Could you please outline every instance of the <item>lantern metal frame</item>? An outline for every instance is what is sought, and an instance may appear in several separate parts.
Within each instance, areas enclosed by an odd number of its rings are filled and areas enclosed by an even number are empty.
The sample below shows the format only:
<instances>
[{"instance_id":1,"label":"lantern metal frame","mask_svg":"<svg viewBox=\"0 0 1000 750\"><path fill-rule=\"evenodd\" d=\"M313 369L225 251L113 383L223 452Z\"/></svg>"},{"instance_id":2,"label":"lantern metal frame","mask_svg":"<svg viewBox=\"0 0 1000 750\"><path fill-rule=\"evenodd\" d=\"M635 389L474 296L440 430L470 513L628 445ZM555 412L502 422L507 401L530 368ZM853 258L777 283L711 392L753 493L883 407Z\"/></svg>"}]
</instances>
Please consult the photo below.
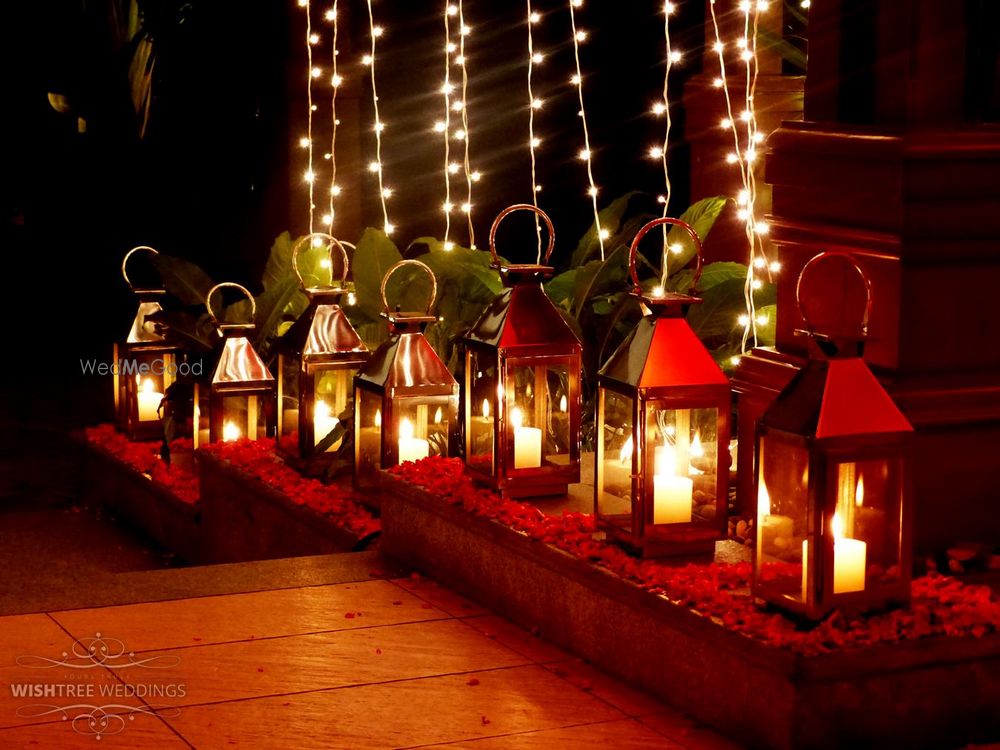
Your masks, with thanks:
<instances>
[{"instance_id":1,"label":"lantern metal frame","mask_svg":"<svg viewBox=\"0 0 1000 750\"><path fill-rule=\"evenodd\" d=\"M243 293L250 301L250 320L256 317L256 304L253 297L245 287L233 282L222 282L212 287L206 295L205 304L208 312L224 341L216 366L208 383L196 383L194 397L193 432L194 448L205 446L202 436L204 428L203 402L208 402L208 444L231 439L247 438L255 440L270 438L275 433L276 381L250 342L248 335L256 326L252 323L221 323L212 307L211 300L216 292L224 288L233 288ZM226 399L247 398L247 433L232 438L225 435L225 411ZM258 434L262 421L264 434Z\"/></svg>"},{"instance_id":2,"label":"lantern metal frame","mask_svg":"<svg viewBox=\"0 0 1000 750\"><path fill-rule=\"evenodd\" d=\"M516 498L566 494L569 484L581 481L581 394L582 344L545 292L541 283L555 273L549 262L555 243L554 227L547 214L531 204L516 204L502 211L492 224L489 240L491 265L501 276L505 289L491 302L475 325L457 340L463 351L463 417L467 470L474 479L501 492L504 496ZM535 264L506 264L496 254L496 231L507 216L520 211L532 212L544 222L549 238L544 258ZM523 368L534 369L525 388L531 391L534 404L530 422L540 432L538 466L518 467L515 439L518 426L512 416L519 397L527 397L516 389L515 372ZM474 440L491 434L488 466L474 450ZM565 371L565 381L556 386L563 389L562 399L556 400L549 377L553 372ZM484 401L490 407L489 414L474 414L479 399L473 392L485 393ZM482 389L475 383L484 367L496 374ZM546 447L555 445L558 450L546 452Z\"/></svg>"},{"instance_id":3,"label":"lantern metal frame","mask_svg":"<svg viewBox=\"0 0 1000 750\"><path fill-rule=\"evenodd\" d=\"M690 305L702 302L695 291L702 269L702 246L695 229L681 220L665 217L647 223L636 235L630 247L629 270L632 292L642 306L643 318L599 371L597 378L596 437L594 491L595 514L599 526L614 541L643 557L711 553L717 540L725 538L727 526L731 394L729 381L684 318ZM715 452L714 491L709 493L711 472L702 480L700 516L695 518L695 482L691 479L692 506L689 521L655 523L656 489L655 441L662 429L659 424L651 426L651 418L664 409L686 414L689 436L691 411L715 410L713 443ZM640 285L635 264L639 243L652 228L669 225L679 227L691 237L695 248L695 268L688 293L645 293ZM607 461L618 463L614 456L607 458L606 405L609 393L629 403L631 428L614 427L616 439L627 438L620 452L624 485L630 488L630 508L611 514L601 507L606 504L624 505L622 495L603 496L611 467ZM685 453L684 466L691 466ZM695 470L685 468L690 478ZM675 432L675 443L682 432ZM630 461L626 452L631 447Z\"/></svg>"},{"instance_id":4,"label":"lantern metal frame","mask_svg":"<svg viewBox=\"0 0 1000 750\"><path fill-rule=\"evenodd\" d=\"M871 280L850 253L830 251L817 254L804 265L796 286L796 304L807 326L795 333L811 337L814 343L810 359L757 421L754 454L754 491L759 500L755 521L756 537L753 560L752 594L758 603L770 605L808 620L820 620L835 609L869 611L909 603L912 559L912 482L910 469L913 428L862 360L873 299ZM867 298L859 332L829 335L818 332L808 318L802 299L802 280L819 262L832 256L846 260L863 279ZM859 466L864 462L880 468L883 507L863 507L860 486L865 485ZM844 546L844 568L838 577L837 548L843 539L862 551L861 589L856 589L857 578L847 581L848 546ZM779 463L782 491L763 483L764 464ZM781 520L792 536L780 544L765 537L775 535L780 524L771 519ZM805 513L797 512L790 495L797 495ZM788 562L801 550L801 563ZM894 565L883 567L882 562L895 560Z\"/></svg>"},{"instance_id":5,"label":"lantern metal frame","mask_svg":"<svg viewBox=\"0 0 1000 750\"><path fill-rule=\"evenodd\" d=\"M157 405L157 419L141 419L140 396L147 382L155 388L154 379L159 380L161 400L176 377L179 347L170 340L160 325L147 319L162 310L160 302L167 292L161 288L137 288L129 278L127 267L129 260L138 253L159 254L153 247L138 245L125 254L121 266L121 273L130 290L137 296L139 304L126 340L114 343L113 364L114 407L117 426L131 440L149 440L162 439L161 406Z\"/></svg>"},{"instance_id":6,"label":"lantern metal frame","mask_svg":"<svg viewBox=\"0 0 1000 750\"><path fill-rule=\"evenodd\" d=\"M383 309L381 316L387 320L389 336L371 355L354 379L354 403L355 485L362 486L369 484L372 472L399 465L400 414L411 406L420 410L425 407L435 406L441 411L443 444L436 446L448 456L456 455L458 444L458 414L459 384L423 334L426 327L437 320L432 311L437 298L437 281L431 269L420 261L408 259L398 262L388 269L382 281L380 292ZM417 312L391 311L386 295L388 281L398 270L412 266L426 273L430 280L430 295L425 309ZM372 425L362 424L367 418L365 403L369 399L378 400L377 415ZM366 437L370 432L378 441L378 447L369 453Z\"/></svg>"},{"instance_id":7,"label":"lantern metal frame","mask_svg":"<svg viewBox=\"0 0 1000 750\"><path fill-rule=\"evenodd\" d=\"M309 299L309 306L278 342L277 413L277 446L283 453L289 449L282 441L287 429L285 401L290 398L295 400L297 415L294 426L298 434L294 458L328 462L335 457L339 440L332 441L329 435L317 437L315 433L316 381L327 374L341 374L345 379L342 409L332 416L339 420L353 419L353 378L370 356L370 351L357 333L340 304L343 295L348 292L346 283L350 268L348 255L343 243L327 233L310 233L297 241L292 250L292 266L302 290ZM342 269L339 282L324 286L308 286L299 268L299 255L305 248L327 246L332 272L334 247L339 251ZM291 375L295 380L293 393L287 381Z\"/></svg>"}]
</instances>

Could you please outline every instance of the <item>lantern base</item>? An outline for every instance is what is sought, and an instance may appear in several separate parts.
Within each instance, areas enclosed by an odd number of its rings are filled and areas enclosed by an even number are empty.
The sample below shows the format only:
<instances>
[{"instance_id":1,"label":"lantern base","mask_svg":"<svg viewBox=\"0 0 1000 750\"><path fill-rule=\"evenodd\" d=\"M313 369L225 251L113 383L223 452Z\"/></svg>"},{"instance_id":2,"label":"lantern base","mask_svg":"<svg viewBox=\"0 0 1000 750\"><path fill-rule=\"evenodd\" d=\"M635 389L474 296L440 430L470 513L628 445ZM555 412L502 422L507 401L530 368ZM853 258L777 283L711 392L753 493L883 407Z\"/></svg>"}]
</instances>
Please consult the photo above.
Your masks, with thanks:
<instances>
[{"instance_id":1,"label":"lantern base","mask_svg":"<svg viewBox=\"0 0 1000 750\"><path fill-rule=\"evenodd\" d=\"M119 426L119 431L128 437L128 439L134 442L161 441L164 437L164 430L162 421L157 420L155 421L147 421L135 423L131 425L127 424Z\"/></svg>"},{"instance_id":2,"label":"lantern base","mask_svg":"<svg viewBox=\"0 0 1000 750\"><path fill-rule=\"evenodd\" d=\"M714 530L710 533L700 532L696 535L689 532L682 536L678 534L676 538L653 538L637 539L630 533L611 524L599 524L599 528L606 532L607 539L626 549L629 553L644 559L682 556L692 558L703 556L709 561L715 556L716 542L723 539Z\"/></svg>"},{"instance_id":3,"label":"lantern base","mask_svg":"<svg viewBox=\"0 0 1000 750\"><path fill-rule=\"evenodd\" d=\"M466 472L469 477L478 484L489 487L505 498L516 499L539 497L552 497L566 495L569 491L569 486L580 482L580 466L571 464L563 466L549 467L529 476L495 477L467 466Z\"/></svg>"},{"instance_id":4,"label":"lantern base","mask_svg":"<svg viewBox=\"0 0 1000 750\"><path fill-rule=\"evenodd\" d=\"M276 454L290 467L304 476L315 478L325 477L331 474L332 468L337 461L337 452L329 452L303 458L297 451L289 450L279 440ZM352 472L352 465L350 461L342 460L346 469L345 474Z\"/></svg>"}]
</instances>

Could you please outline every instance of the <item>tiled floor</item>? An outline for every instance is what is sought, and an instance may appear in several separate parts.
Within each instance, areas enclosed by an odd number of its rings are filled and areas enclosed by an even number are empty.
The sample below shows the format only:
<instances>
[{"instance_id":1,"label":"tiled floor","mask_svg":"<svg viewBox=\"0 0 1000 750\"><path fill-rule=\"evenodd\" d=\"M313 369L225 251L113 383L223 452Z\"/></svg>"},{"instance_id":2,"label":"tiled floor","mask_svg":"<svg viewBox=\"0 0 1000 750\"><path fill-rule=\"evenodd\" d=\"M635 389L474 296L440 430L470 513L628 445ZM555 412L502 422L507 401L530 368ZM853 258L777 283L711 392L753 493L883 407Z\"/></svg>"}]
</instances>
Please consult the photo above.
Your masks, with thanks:
<instances>
[{"instance_id":1,"label":"tiled floor","mask_svg":"<svg viewBox=\"0 0 1000 750\"><path fill-rule=\"evenodd\" d=\"M0 747L119 748L385 748L424 747L517 748L735 748L733 744L653 700L427 579L406 578L309 586L0 618ZM27 683L93 685L98 696L110 689L126 694L117 698L15 698L9 686ZM65 661L72 657L71 645L100 634L112 652L120 641L123 654L87 669L50 666L39 657ZM97 724L71 718L110 703L107 733L98 741L93 735ZM74 708L37 716L39 704ZM133 660L141 666L118 667Z\"/></svg>"}]
</instances>

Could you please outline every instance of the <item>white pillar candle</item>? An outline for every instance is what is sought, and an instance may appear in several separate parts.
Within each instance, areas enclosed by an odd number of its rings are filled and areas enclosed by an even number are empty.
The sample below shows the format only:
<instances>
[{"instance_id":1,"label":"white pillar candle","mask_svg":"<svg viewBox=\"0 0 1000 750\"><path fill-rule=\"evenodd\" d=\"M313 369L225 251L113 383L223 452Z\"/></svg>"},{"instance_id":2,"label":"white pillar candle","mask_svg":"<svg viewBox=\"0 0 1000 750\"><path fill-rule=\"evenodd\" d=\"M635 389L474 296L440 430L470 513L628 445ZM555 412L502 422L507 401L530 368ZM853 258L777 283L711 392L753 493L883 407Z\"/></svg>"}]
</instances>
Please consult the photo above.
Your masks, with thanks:
<instances>
[{"instance_id":1,"label":"white pillar candle","mask_svg":"<svg viewBox=\"0 0 1000 750\"><path fill-rule=\"evenodd\" d=\"M859 540L843 537L842 521L836 513L833 519L834 549L834 585L833 590L835 594L861 591L865 589L867 543Z\"/></svg>"},{"instance_id":2,"label":"white pillar candle","mask_svg":"<svg viewBox=\"0 0 1000 750\"><path fill-rule=\"evenodd\" d=\"M676 455L672 445L656 446L654 457L655 472L653 480L654 496L654 504L653 523L658 524L689 523L692 515L693 479L677 476L675 471Z\"/></svg>"},{"instance_id":3,"label":"white pillar candle","mask_svg":"<svg viewBox=\"0 0 1000 750\"><path fill-rule=\"evenodd\" d=\"M429 442L424 439L414 437L414 428L412 423L409 419L405 418L401 421L399 429L398 452L398 462L401 463L408 461L417 461L429 457Z\"/></svg>"},{"instance_id":4,"label":"white pillar candle","mask_svg":"<svg viewBox=\"0 0 1000 750\"><path fill-rule=\"evenodd\" d=\"M313 428L314 432L314 445L318 445L339 423L339 418L332 416L330 408L326 401L320 400L315 403ZM339 446L341 441L339 440L327 450L336 450Z\"/></svg>"},{"instance_id":5,"label":"white pillar candle","mask_svg":"<svg viewBox=\"0 0 1000 750\"><path fill-rule=\"evenodd\" d=\"M141 386L137 394L138 412L138 417L140 421L154 421L159 419L158 411L163 394L155 390L154 382L151 379L147 378L141 382Z\"/></svg>"},{"instance_id":6,"label":"white pillar candle","mask_svg":"<svg viewBox=\"0 0 1000 750\"><path fill-rule=\"evenodd\" d=\"M540 428L523 427L523 415L520 409L515 406L511 411L511 422L514 429L514 448L515 456L514 469L531 468L541 467L541 444L542 433Z\"/></svg>"}]
</instances>

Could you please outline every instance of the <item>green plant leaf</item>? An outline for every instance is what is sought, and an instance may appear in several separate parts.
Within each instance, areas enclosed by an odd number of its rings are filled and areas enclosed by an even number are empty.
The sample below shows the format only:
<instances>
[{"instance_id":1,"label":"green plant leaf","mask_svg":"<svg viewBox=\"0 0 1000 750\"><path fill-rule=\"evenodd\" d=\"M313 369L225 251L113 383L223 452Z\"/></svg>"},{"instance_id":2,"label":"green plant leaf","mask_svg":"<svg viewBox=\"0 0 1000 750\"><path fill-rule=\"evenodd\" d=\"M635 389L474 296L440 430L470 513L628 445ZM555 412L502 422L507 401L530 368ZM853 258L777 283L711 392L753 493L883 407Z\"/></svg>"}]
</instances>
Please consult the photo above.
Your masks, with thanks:
<instances>
[{"instance_id":1,"label":"green plant leaf","mask_svg":"<svg viewBox=\"0 0 1000 750\"><path fill-rule=\"evenodd\" d=\"M757 318L766 317L767 322L762 324L758 321L756 328L758 346L775 346L777 308L775 304L765 305L756 309Z\"/></svg>"},{"instance_id":2,"label":"green plant leaf","mask_svg":"<svg viewBox=\"0 0 1000 750\"><path fill-rule=\"evenodd\" d=\"M737 262L714 262L703 267L703 272L698 284L698 291L703 292L722 282L732 279L746 279L747 266ZM668 290L687 293L694 275L693 269L684 269L671 276L668 285Z\"/></svg>"},{"instance_id":3,"label":"green plant leaf","mask_svg":"<svg viewBox=\"0 0 1000 750\"><path fill-rule=\"evenodd\" d=\"M255 300L257 308L255 323L254 341L257 349L265 356L271 341L277 334L278 328L283 319L286 309L294 297L298 295L305 296L301 291L297 278L290 274L282 282L261 294Z\"/></svg>"},{"instance_id":4,"label":"green plant leaf","mask_svg":"<svg viewBox=\"0 0 1000 750\"><path fill-rule=\"evenodd\" d=\"M197 265L189 261L161 253L151 256L151 260L159 275L165 289L180 301L183 305L190 306L204 305L206 296L214 285L212 279Z\"/></svg>"},{"instance_id":5,"label":"green plant leaf","mask_svg":"<svg viewBox=\"0 0 1000 750\"><path fill-rule=\"evenodd\" d=\"M366 228L358 242L354 257L353 272L356 289L357 308L371 320L378 320L382 309L382 304L380 291L383 278L389 269L403 258L395 245L382 230Z\"/></svg>"},{"instance_id":6,"label":"green plant leaf","mask_svg":"<svg viewBox=\"0 0 1000 750\"><path fill-rule=\"evenodd\" d=\"M180 339L187 347L196 351L205 352L211 351L218 338L215 325L208 313L197 315L187 311L166 309L158 311L147 316L147 320L153 321L161 324L175 337Z\"/></svg>"},{"instance_id":7,"label":"green plant leaf","mask_svg":"<svg viewBox=\"0 0 1000 750\"><path fill-rule=\"evenodd\" d=\"M555 276L545 284L546 293L554 303L560 304L571 298L575 284L577 274L579 269L574 268L566 271Z\"/></svg>"},{"instance_id":8,"label":"green plant leaf","mask_svg":"<svg viewBox=\"0 0 1000 750\"><path fill-rule=\"evenodd\" d=\"M576 318L580 318L587 303L594 295L620 291L627 276L627 265L628 249L623 245L619 245L606 258L603 262L599 260L591 261L578 271L574 290L572 312Z\"/></svg>"},{"instance_id":9,"label":"green plant leaf","mask_svg":"<svg viewBox=\"0 0 1000 750\"><path fill-rule=\"evenodd\" d=\"M679 218L691 226L698 236L700 241L704 244L715 222L728 202L726 198L719 196L701 199L690 206ZM667 262L668 276L678 272L686 266L692 260L696 253L696 248L688 232L680 227L672 226L667 235L667 248L680 246L681 250L678 254L671 250L667 252Z\"/></svg>"},{"instance_id":10,"label":"green plant leaf","mask_svg":"<svg viewBox=\"0 0 1000 750\"><path fill-rule=\"evenodd\" d=\"M639 191L633 191L618 198L598 213L600 227L606 229L609 233L608 239L604 242L606 257L608 248L632 241L630 236L624 237L627 219L636 212L641 210L641 204L650 198ZM594 223L581 239L572 255L570 263L571 268L579 267L592 258L599 256L600 246L597 223Z\"/></svg>"},{"instance_id":11,"label":"green plant leaf","mask_svg":"<svg viewBox=\"0 0 1000 750\"><path fill-rule=\"evenodd\" d=\"M702 303L691 307L687 317L694 332L704 341L720 337L728 337L736 325L738 316L746 311L744 298L745 278L733 278L721 282L704 291ZM754 292L755 306L760 307L775 304L776 292L774 285L766 284Z\"/></svg>"}]
</instances>

